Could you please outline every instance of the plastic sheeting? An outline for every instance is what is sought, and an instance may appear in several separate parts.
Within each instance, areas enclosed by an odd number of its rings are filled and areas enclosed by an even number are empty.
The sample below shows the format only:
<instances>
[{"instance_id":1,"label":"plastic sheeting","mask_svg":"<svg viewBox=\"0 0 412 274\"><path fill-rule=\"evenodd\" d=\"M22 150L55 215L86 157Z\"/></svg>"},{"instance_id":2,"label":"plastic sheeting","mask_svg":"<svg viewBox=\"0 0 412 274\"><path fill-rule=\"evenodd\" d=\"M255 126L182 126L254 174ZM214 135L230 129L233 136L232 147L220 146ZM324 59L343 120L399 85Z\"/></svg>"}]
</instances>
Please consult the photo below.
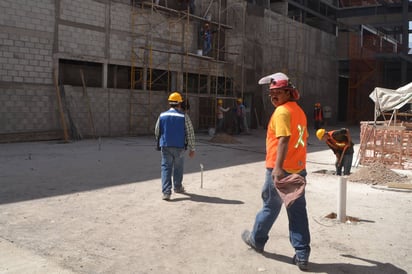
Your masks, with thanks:
<instances>
[{"instance_id":1,"label":"plastic sheeting","mask_svg":"<svg viewBox=\"0 0 412 274\"><path fill-rule=\"evenodd\" d=\"M398 110L402 107L408 103L412 103L412 82L395 90L377 87L374 90L369 96L375 103L375 108L376 114L380 113L385 111Z\"/></svg>"}]
</instances>

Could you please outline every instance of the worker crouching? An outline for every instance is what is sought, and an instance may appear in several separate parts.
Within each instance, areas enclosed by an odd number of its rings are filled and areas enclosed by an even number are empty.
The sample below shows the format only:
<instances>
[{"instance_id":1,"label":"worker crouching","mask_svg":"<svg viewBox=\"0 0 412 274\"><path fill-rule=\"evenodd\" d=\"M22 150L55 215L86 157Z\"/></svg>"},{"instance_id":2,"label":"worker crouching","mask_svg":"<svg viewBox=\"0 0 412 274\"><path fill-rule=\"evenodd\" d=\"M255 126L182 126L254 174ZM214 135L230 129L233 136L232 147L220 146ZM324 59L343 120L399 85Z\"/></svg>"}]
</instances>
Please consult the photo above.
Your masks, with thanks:
<instances>
[{"instance_id":1,"label":"worker crouching","mask_svg":"<svg viewBox=\"0 0 412 274\"><path fill-rule=\"evenodd\" d=\"M316 131L317 138L321 141L325 141L328 146L334 153L336 157L335 168L336 166L336 175L341 176L342 174L342 167L343 169L343 175L350 175L351 168L352 164L354 150L353 148L354 144L351 140L349 129L343 128L336 130L326 132L325 129L321 128Z\"/></svg>"}]
</instances>

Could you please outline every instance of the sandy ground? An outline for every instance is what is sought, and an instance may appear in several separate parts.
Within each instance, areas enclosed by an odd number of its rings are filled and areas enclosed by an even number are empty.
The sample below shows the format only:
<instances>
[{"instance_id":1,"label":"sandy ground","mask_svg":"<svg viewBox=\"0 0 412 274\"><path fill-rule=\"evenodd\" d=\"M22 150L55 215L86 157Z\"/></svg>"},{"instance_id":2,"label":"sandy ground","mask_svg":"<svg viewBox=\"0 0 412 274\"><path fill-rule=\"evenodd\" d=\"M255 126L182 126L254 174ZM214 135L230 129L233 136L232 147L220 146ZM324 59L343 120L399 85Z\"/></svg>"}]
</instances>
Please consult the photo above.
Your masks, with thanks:
<instances>
[{"instance_id":1,"label":"sandy ground","mask_svg":"<svg viewBox=\"0 0 412 274\"><path fill-rule=\"evenodd\" d=\"M198 134L197 153L195 158L186 160L184 183L187 194L173 194L170 202L161 200L160 179L160 153L155 151L152 137L87 140L66 144L54 142L0 144L0 273L283 273L299 273L298 268L290 262L294 252L289 243L287 217L284 208L271 231L269 241L263 254L257 254L240 240L241 231L252 228L255 215L261 206L260 191L264 178L264 130L253 130L252 135L236 136L238 144L223 144L209 143L210 136ZM347 215L358 218L360 222L342 223L324 216L337 211L339 177L314 172L320 170L334 171L332 152L314 138L313 132L309 141L307 198L312 244L309 273L412 273L412 195L411 191L351 182L347 184ZM354 133L354 141L359 143L359 137ZM410 176L411 172L402 172Z\"/></svg>"}]
</instances>

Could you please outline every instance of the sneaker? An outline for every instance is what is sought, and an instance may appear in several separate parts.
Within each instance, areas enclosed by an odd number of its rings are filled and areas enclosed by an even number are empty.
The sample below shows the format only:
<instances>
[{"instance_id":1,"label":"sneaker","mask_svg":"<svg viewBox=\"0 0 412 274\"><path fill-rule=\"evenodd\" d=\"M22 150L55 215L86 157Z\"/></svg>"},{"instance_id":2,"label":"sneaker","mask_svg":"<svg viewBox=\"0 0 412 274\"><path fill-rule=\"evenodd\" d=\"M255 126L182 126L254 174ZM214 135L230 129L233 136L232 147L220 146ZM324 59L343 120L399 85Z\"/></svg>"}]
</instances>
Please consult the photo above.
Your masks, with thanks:
<instances>
[{"instance_id":1,"label":"sneaker","mask_svg":"<svg viewBox=\"0 0 412 274\"><path fill-rule=\"evenodd\" d=\"M182 185L181 187L174 190L175 193L184 193L185 191L184 187Z\"/></svg>"},{"instance_id":2,"label":"sneaker","mask_svg":"<svg viewBox=\"0 0 412 274\"><path fill-rule=\"evenodd\" d=\"M242 232L241 237L242 239L246 244L257 252L259 253L263 253L263 248L259 248L255 246L251 239L251 233L247 230L246 230Z\"/></svg>"},{"instance_id":3,"label":"sneaker","mask_svg":"<svg viewBox=\"0 0 412 274\"><path fill-rule=\"evenodd\" d=\"M297 265L298 266L300 270L304 271L308 270L308 261L304 261L297 259L296 255L294 255L293 259L293 263Z\"/></svg>"},{"instance_id":4,"label":"sneaker","mask_svg":"<svg viewBox=\"0 0 412 274\"><path fill-rule=\"evenodd\" d=\"M167 201L170 200L171 194L163 194L163 195L162 199Z\"/></svg>"}]
</instances>

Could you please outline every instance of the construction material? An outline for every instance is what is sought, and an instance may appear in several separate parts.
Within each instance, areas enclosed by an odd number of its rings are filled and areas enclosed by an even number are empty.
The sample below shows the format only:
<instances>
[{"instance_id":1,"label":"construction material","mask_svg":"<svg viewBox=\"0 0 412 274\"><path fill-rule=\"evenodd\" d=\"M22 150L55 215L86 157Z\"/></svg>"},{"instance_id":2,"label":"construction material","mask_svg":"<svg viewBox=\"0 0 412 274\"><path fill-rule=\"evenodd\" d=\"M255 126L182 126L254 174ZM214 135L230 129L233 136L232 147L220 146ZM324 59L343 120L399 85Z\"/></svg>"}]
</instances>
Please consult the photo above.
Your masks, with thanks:
<instances>
[{"instance_id":1,"label":"construction material","mask_svg":"<svg viewBox=\"0 0 412 274\"><path fill-rule=\"evenodd\" d=\"M408 177L404 175L399 174L386 167L381 163L373 163L373 164L361 168L353 173L349 177L348 175L348 180L354 182L358 182L375 185L386 185L391 182L404 183L408 182Z\"/></svg>"},{"instance_id":2,"label":"construction material","mask_svg":"<svg viewBox=\"0 0 412 274\"><path fill-rule=\"evenodd\" d=\"M368 122L361 122L361 136L359 152L359 163L362 165L369 165L373 163L381 163L390 168L405 169L412 169L412 132L406 127L401 124L389 125L385 122L374 123Z\"/></svg>"},{"instance_id":3,"label":"construction material","mask_svg":"<svg viewBox=\"0 0 412 274\"><path fill-rule=\"evenodd\" d=\"M411 189L412 191L412 184L404 183L398 183L390 182L392 183L388 183L387 186L389 188L406 189Z\"/></svg>"},{"instance_id":4,"label":"construction material","mask_svg":"<svg viewBox=\"0 0 412 274\"><path fill-rule=\"evenodd\" d=\"M87 91L84 75L83 71L84 70L80 69L80 73L83 89L83 94L86 98L89 115L89 120L93 134L93 137L96 138L96 132L94 124L94 120L91 108L90 101Z\"/></svg>"}]
</instances>

